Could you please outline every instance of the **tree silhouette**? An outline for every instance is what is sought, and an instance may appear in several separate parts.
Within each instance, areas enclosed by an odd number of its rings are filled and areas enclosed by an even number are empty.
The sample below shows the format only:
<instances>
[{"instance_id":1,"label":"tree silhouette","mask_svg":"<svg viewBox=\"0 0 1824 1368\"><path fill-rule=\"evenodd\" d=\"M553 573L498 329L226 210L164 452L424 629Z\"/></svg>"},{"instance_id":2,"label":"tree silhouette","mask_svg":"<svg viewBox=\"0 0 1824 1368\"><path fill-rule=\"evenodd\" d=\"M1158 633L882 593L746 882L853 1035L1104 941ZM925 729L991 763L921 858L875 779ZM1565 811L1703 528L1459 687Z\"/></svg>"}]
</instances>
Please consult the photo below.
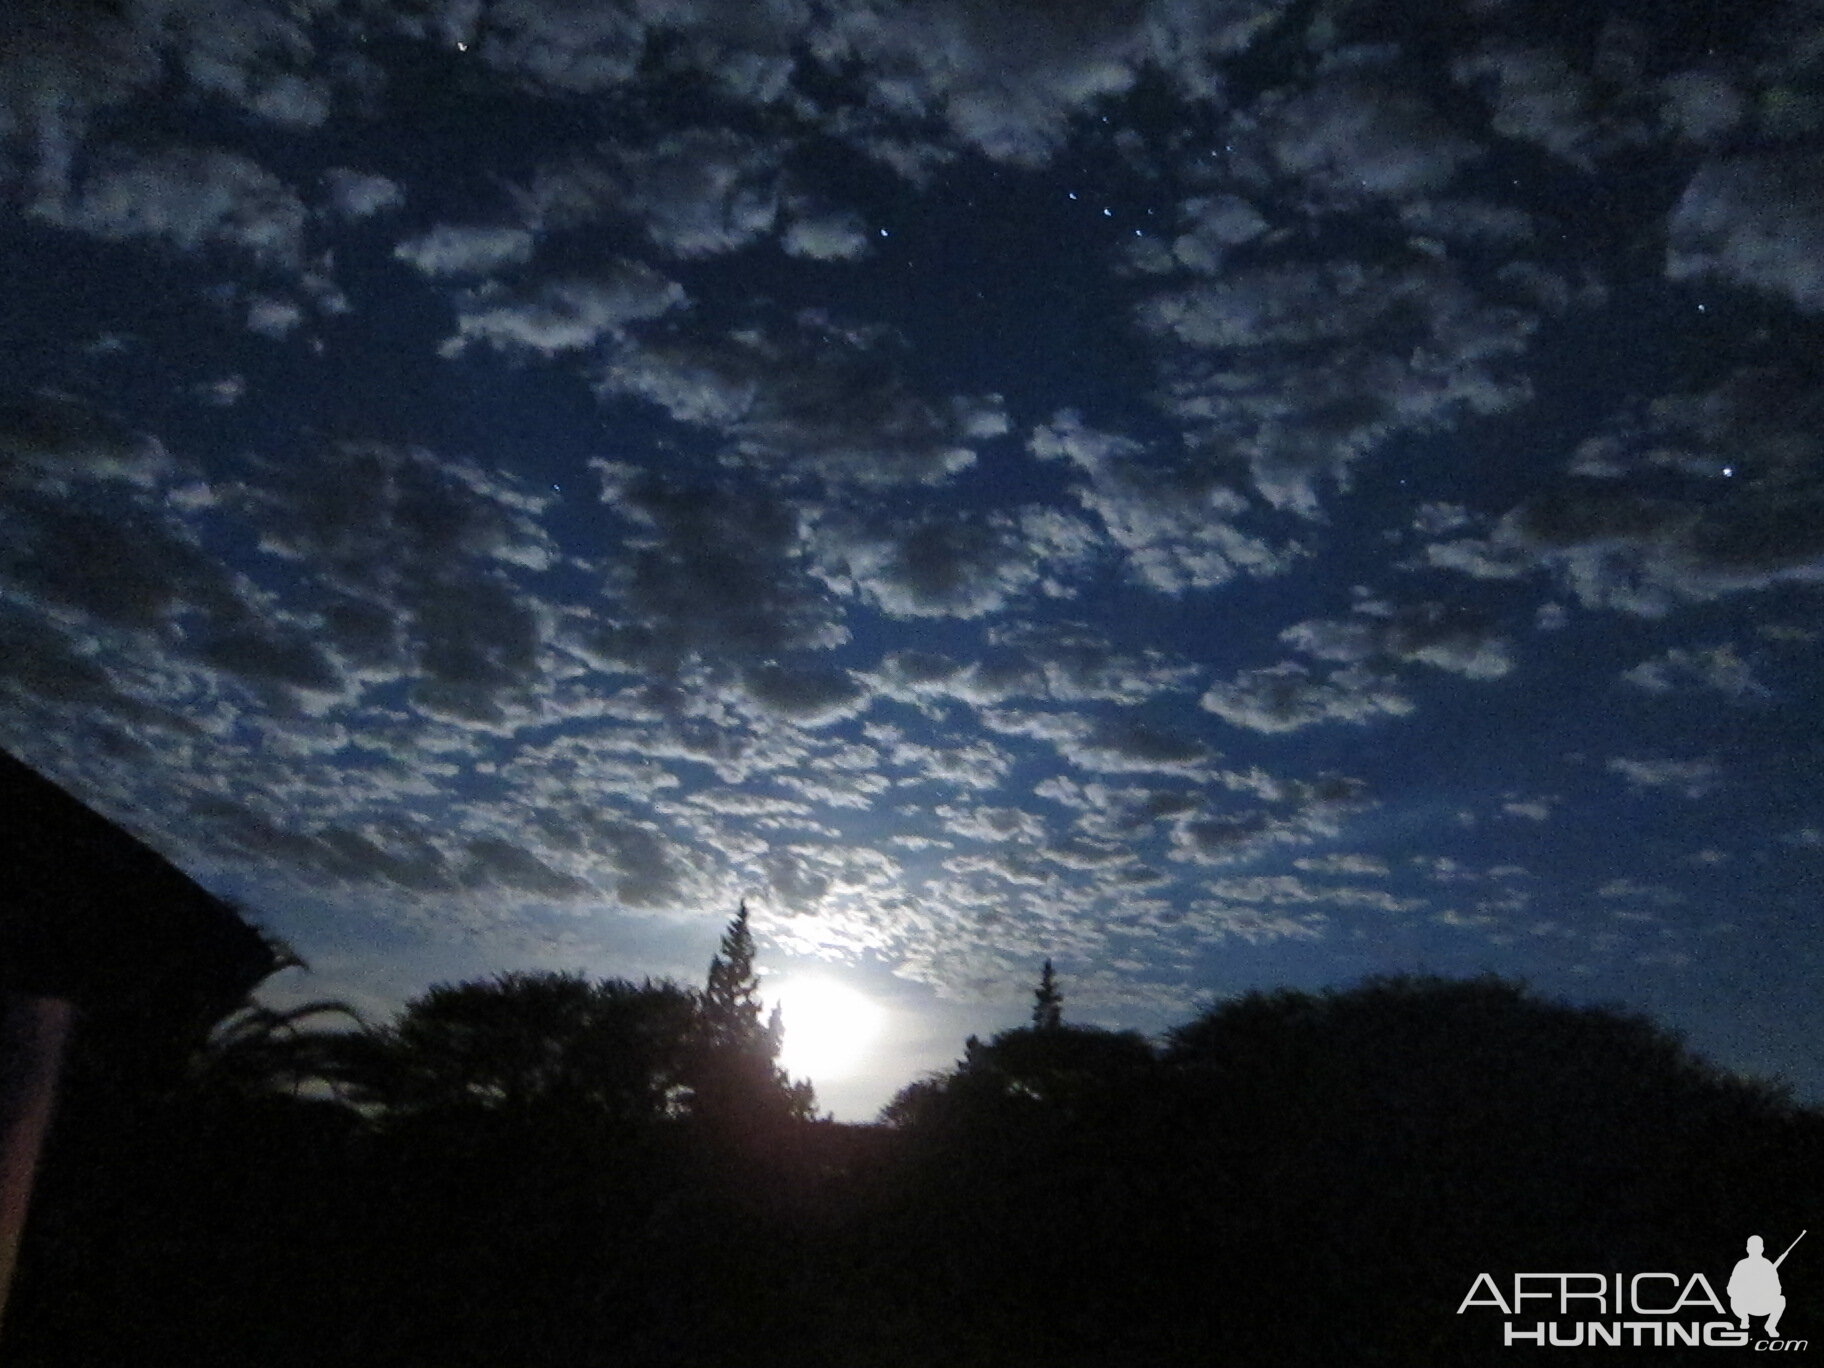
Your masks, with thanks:
<instances>
[{"instance_id":1,"label":"tree silhouette","mask_svg":"<svg viewBox=\"0 0 1824 1368\"><path fill-rule=\"evenodd\" d=\"M814 1095L808 1082L790 1080L776 1064L783 1044L784 1021L777 1007L764 1022L749 913L744 900L723 934L717 954L711 959L706 987L702 995L697 1050L691 1072L694 1114L720 1128L744 1133L782 1122L809 1119L814 1113Z\"/></svg>"},{"instance_id":2,"label":"tree silhouette","mask_svg":"<svg viewBox=\"0 0 1824 1368\"><path fill-rule=\"evenodd\" d=\"M1062 1025L1062 992L1057 986L1051 958L1044 961L1040 983L1034 993L1035 1001L1032 1013L1032 1025L1039 1029L1056 1029Z\"/></svg>"},{"instance_id":3,"label":"tree silhouette","mask_svg":"<svg viewBox=\"0 0 1824 1368\"><path fill-rule=\"evenodd\" d=\"M327 1093L336 1083L350 1032L328 1028L325 1022L339 1018L356 1029L364 1024L359 1014L346 1003L335 999L317 999L281 1011L257 1001L257 987L248 991L239 1006L213 1023L189 1053L185 1084L206 1094L249 1097L287 1094L296 1099L311 1085L321 1085ZM282 939L260 931L272 953L273 966L266 980L287 969L309 970L308 964Z\"/></svg>"},{"instance_id":4,"label":"tree silhouette","mask_svg":"<svg viewBox=\"0 0 1824 1368\"><path fill-rule=\"evenodd\" d=\"M954 1066L903 1089L875 1128L801 1123L810 1099L777 1069L780 1023L766 1014L746 907L726 927L702 989L534 972L430 989L383 1029L314 1033L309 1007L283 1013L251 1003L222 1019L191 1062L192 1084L104 1096L50 1155L35 1246L28 1242L6 1360L30 1368L128 1361L148 1342L186 1360L302 1368L328 1357L385 1368L434 1363L788 1365L1034 1362L1072 1368L1488 1362L1489 1324L1455 1312L1476 1269L1550 1267L1711 1269L1751 1231L1776 1230L1819 1199L1824 1117L1707 1065L1645 1018L1543 1001L1506 980L1378 979L1341 991L1255 993L1212 1007L1153 1045L1142 1035L1064 1023L1055 969L1041 973L1031 1024L968 1042ZM331 1065L361 1112L284 1095ZM1795 1279L1794 1323L1824 1311Z\"/></svg>"},{"instance_id":5,"label":"tree silhouette","mask_svg":"<svg viewBox=\"0 0 1824 1368\"><path fill-rule=\"evenodd\" d=\"M711 958L704 997L703 1023L707 1039L721 1047L759 1050L775 1057L782 1042L782 1025L777 1009L764 1028L761 1024L762 1004L759 994L759 980L755 968L755 946L747 907L744 899L721 939L719 953Z\"/></svg>"},{"instance_id":6,"label":"tree silhouette","mask_svg":"<svg viewBox=\"0 0 1824 1368\"><path fill-rule=\"evenodd\" d=\"M903 1126L941 1118L995 1124L1044 1116L1060 1121L1081 1122L1112 1107L1151 1080L1156 1062L1152 1047L1141 1033L1058 1024L1010 1029L985 1042L973 1036L966 1041L964 1058L951 1070L909 1085L889 1103L882 1119Z\"/></svg>"},{"instance_id":7,"label":"tree silhouette","mask_svg":"<svg viewBox=\"0 0 1824 1368\"><path fill-rule=\"evenodd\" d=\"M620 1123L650 1122L679 1114L687 1098L689 1062L696 1022L696 1001L689 991L665 981L588 980L579 974L516 972L477 982L438 986L409 1003L395 1023L351 1041L345 1068L353 1097L390 1117L480 1111L521 1115L565 1112Z\"/></svg>"}]
</instances>

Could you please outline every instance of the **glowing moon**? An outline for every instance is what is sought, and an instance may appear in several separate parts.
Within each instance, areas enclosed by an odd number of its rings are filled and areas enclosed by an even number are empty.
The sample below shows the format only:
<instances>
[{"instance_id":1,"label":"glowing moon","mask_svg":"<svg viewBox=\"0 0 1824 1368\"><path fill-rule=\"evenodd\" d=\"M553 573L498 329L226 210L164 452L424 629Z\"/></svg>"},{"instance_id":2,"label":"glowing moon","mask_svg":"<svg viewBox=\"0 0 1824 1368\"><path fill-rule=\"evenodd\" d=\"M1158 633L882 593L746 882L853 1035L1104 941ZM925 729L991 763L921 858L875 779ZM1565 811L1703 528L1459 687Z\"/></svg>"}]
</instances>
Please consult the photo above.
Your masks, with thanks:
<instances>
[{"instance_id":1,"label":"glowing moon","mask_svg":"<svg viewBox=\"0 0 1824 1368\"><path fill-rule=\"evenodd\" d=\"M785 1030L780 1065L792 1077L810 1077L814 1082L847 1076L862 1059L883 1025L884 1009L860 992L825 978L792 978L781 983L771 995L782 1009Z\"/></svg>"}]
</instances>

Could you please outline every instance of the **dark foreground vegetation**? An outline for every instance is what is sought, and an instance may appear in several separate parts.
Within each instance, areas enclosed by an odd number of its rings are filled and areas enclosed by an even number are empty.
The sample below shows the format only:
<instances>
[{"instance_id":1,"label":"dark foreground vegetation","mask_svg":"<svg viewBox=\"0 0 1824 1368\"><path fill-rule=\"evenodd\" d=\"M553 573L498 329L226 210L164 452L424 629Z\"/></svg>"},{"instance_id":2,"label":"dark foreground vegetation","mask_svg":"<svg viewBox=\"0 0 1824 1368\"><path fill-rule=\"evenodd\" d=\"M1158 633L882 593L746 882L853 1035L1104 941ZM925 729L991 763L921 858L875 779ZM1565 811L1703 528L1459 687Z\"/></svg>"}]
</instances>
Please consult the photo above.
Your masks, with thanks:
<instances>
[{"instance_id":1,"label":"dark foreground vegetation","mask_svg":"<svg viewBox=\"0 0 1824 1368\"><path fill-rule=\"evenodd\" d=\"M761 1020L745 918L731 926L705 988L524 975L431 991L385 1028L328 1034L329 1017L242 1009L157 1066L92 1034L77 1054L39 1189L0 1357L16 1368L172 1363L204 1366L715 1365L1401 1365L1512 1362L1495 1314L1456 1312L1480 1271L1703 1272L1720 1293L1749 1233L1777 1248L1820 1213L1824 1118L1702 1064L1646 1020L1547 1003L1502 980L1383 979L1334 995L1261 994L1213 1008L1163 1040L1067 1025L1048 975L1029 1026L969 1046L954 1069L905 1089L877 1127L815 1120L810 1096L778 1073L776 1024ZM1824 1341L1824 1249L1799 1248L1787 1266L1786 1335ZM1602 1350L1602 1362L1683 1363L1715 1349Z\"/></svg>"}]
</instances>

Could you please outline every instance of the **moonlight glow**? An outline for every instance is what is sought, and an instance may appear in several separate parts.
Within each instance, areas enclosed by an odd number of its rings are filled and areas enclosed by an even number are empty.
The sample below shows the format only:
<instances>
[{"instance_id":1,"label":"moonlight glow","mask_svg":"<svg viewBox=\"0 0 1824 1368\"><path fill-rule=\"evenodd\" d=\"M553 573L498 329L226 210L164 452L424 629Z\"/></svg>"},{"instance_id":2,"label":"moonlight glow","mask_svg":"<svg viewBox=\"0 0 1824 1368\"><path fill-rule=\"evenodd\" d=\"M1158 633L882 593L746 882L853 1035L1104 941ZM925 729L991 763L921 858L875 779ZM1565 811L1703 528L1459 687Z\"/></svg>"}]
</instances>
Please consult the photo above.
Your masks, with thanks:
<instances>
[{"instance_id":1,"label":"moonlight glow","mask_svg":"<svg viewBox=\"0 0 1824 1368\"><path fill-rule=\"evenodd\" d=\"M880 1031L884 1015L883 1008L855 990L824 978L788 979L775 990L774 998L784 1013L785 1035L780 1064L790 1076L822 1081L843 1077L853 1072Z\"/></svg>"}]
</instances>

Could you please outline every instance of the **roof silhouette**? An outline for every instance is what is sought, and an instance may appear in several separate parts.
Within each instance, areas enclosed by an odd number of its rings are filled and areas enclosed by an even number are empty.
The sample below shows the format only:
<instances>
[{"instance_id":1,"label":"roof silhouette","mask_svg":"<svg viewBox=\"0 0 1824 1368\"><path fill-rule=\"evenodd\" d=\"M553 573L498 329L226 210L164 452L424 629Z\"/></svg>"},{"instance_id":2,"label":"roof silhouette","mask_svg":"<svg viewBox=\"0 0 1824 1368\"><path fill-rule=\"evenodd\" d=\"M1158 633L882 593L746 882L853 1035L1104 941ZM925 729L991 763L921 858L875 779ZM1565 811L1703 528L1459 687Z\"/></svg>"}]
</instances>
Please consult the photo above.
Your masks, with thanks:
<instances>
[{"instance_id":1,"label":"roof silhouette","mask_svg":"<svg viewBox=\"0 0 1824 1368\"><path fill-rule=\"evenodd\" d=\"M192 1013L235 1002L277 965L273 947L227 903L204 889L157 852L12 756L0 751L0 899L0 991L62 997L90 1009Z\"/></svg>"}]
</instances>

